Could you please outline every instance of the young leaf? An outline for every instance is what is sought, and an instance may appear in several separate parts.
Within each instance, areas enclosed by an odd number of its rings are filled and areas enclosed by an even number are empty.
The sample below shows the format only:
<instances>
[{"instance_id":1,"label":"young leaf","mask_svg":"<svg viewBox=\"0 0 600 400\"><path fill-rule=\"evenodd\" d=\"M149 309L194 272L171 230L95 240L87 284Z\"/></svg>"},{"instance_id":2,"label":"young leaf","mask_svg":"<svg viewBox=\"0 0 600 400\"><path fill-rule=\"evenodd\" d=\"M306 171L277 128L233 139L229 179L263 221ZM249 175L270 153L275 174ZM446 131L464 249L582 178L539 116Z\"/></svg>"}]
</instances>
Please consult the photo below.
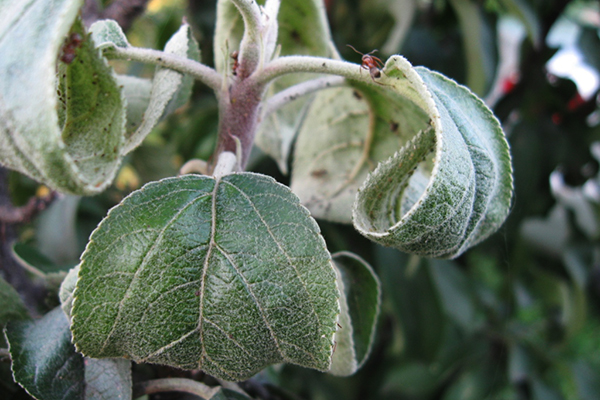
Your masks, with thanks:
<instances>
[{"instance_id":1,"label":"young leaf","mask_svg":"<svg viewBox=\"0 0 600 400\"><path fill-rule=\"evenodd\" d=\"M6 335L12 360L13 379L22 386L29 394L38 399L53 399L78 400L84 397L84 368L83 357L77 353L71 342L71 334L69 330L69 322L62 310L58 307L41 318L34 321L13 322L7 326Z\"/></svg>"},{"instance_id":2,"label":"young leaf","mask_svg":"<svg viewBox=\"0 0 600 400\"><path fill-rule=\"evenodd\" d=\"M382 163L367 178L357 196L353 212L354 225L359 232L368 238L384 245L396 247L403 251L429 257L452 258L494 233L507 216L512 195L512 170L507 143L497 120L486 106L467 89L446 78L423 67L412 68L401 56L392 56L388 61L381 79L382 91L386 88L406 96L428 114L430 127L421 131L396 154ZM424 164L430 151L435 153L433 159Z\"/></svg>"},{"instance_id":3,"label":"young leaf","mask_svg":"<svg viewBox=\"0 0 600 400\"><path fill-rule=\"evenodd\" d=\"M333 255L333 260L338 272L338 286L341 292L340 302L341 308L338 330L334 337L336 345L332 359L331 374L339 376L347 376L352 374L360 368L369 355L374 338L375 328L380 305L380 287L378 279L369 265L359 257L351 253L341 252Z\"/></svg>"},{"instance_id":4,"label":"young leaf","mask_svg":"<svg viewBox=\"0 0 600 400\"><path fill-rule=\"evenodd\" d=\"M280 55L307 55L327 57L336 57L330 34L325 7L322 0L288 0L282 2L278 16L279 25L278 42L280 46ZM311 96L296 99L267 116L263 113L255 142L258 147L267 154L274 158L283 174L288 172L288 159L293 141L300 127L308 106L312 100ZM270 86L267 99L287 88L310 79L315 79L315 74L295 74L279 78Z\"/></svg>"},{"instance_id":5,"label":"young leaf","mask_svg":"<svg viewBox=\"0 0 600 400\"><path fill-rule=\"evenodd\" d=\"M123 99L110 69L99 55L80 23L74 24L82 0L33 0L26 2L1 1L0 9L0 74L3 78L0 82L0 162L5 165L61 191L76 194L92 194L103 190L112 180L119 164L125 116Z\"/></svg>"},{"instance_id":6,"label":"young leaf","mask_svg":"<svg viewBox=\"0 0 600 400\"><path fill-rule=\"evenodd\" d=\"M154 182L133 193L112 210L94 233L82 258L72 313L74 341L81 352L90 357L128 357L138 362L159 363L187 369L200 368L214 376L230 380L246 379L270 363L287 362L321 370L329 370L333 336L339 311L337 290L332 262L317 225L290 190L268 177L251 173L240 173L217 178L191 175Z\"/></svg>"},{"instance_id":7,"label":"young leaf","mask_svg":"<svg viewBox=\"0 0 600 400\"><path fill-rule=\"evenodd\" d=\"M184 75L178 72L165 68L158 67L154 76L147 108L144 113L139 127L133 132L127 134L124 149L124 155L137 147L156 125L162 117L169 114L186 103L189 99L194 81L192 77ZM183 56L198 61L200 57L198 44L193 36L189 25L184 23L165 45L164 52Z\"/></svg>"},{"instance_id":8,"label":"young leaf","mask_svg":"<svg viewBox=\"0 0 600 400\"><path fill-rule=\"evenodd\" d=\"M128 40L120 26L115 20L100 20L92 24L89 29L91 35L96 47L101 50L108 49L115 47L120 47L125 48L129 46Z\"/></svg>"}]
</instances>

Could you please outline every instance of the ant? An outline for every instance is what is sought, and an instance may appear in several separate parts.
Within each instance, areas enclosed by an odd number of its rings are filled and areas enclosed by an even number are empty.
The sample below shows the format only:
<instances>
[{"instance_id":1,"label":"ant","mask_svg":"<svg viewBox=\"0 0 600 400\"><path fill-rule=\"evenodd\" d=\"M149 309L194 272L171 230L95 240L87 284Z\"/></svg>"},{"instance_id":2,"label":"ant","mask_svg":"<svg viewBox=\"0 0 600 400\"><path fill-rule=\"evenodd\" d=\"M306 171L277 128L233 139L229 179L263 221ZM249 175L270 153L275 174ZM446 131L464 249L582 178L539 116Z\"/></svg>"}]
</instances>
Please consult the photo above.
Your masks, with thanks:
<instances>
[{"instance_id":1,"label":"ant","mask_svg":"<svg viewBox=\"0 0 600 400\"><path fill-rule=\"evenodd\" d=\"M376 49L366 54L362 53L357 50L349 44L347 46L362 56L362 61L361 68L368 70L370 74L373 81L375 82L375 78L381 78L381 67L383 67L383 62L378 57L371 55L377 51Z\"/></svg>"},{"instance_id":2,"label":"ant","mask_svg":"<svg viewBox=\"0 0 600 400\"><path fill-rule=\"evenodd\" d=\"M78 33L71 33L68 38L65 39L65 42L62 48L62 54L60 60L66 64L71 64L74 60L76 56L76 51L81 45L83 41L82 36Z\"/></svg>"},{"instance_id":3,"label":"ant","mask_svg":"<svg viewBox=\"0 0 600 400\"><path fill-rule=\"evenodd\" d=\"M231 57L233 60L234 61L232 69L232 74L235 76L237 76L237 70L239 67L239 63L238 59L239 55L238 51L234 51L231 53Z\"/></svg>"}]
</instances>

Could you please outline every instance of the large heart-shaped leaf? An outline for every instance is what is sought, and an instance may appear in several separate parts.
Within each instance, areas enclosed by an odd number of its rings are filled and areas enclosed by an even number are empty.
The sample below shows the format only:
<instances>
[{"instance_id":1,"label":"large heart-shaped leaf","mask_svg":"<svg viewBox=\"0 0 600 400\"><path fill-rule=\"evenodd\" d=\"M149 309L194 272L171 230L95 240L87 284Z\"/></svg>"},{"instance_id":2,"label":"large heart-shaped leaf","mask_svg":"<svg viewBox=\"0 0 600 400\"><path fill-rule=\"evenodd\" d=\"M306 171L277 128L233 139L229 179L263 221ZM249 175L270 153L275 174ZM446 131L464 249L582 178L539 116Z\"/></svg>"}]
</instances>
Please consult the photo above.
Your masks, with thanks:
<instances>
[{"instance_id":1,"label":"large heart-shaped leaf","mask_svg":"<svg viewBox=\"0 0 600 400\"><path fill-rule=\"evenodd\" d=\"M0 162L56 189L76 194L97 193L110 184L119 165L125 119L124 103L110 68L98 54L79 22L73 25L83 0L29 0L25 1L0 1L0 8L0 119Z\"/></svg>"},{"instance_id":2,"label":"large heart-shaped leaf","mask_svg":"<svg viewBox=\"0 0 600 400\"><path fill-rule=\"evenodd\" d=\"M94 233L82 258L73 307L73 338L79 350L89 357L128 357L139 362L159 363L189 369L201 368L212 375L231 380L246 379L270 363L289 362L321 370L329 369L338 312L338 292L332 262L316 224L289 189L268 177L250 173L240 173L217 178L189 175L148 184L128 197L110 212Z\"/></svg>"},{"instance_id":3,"label":"large heart-shaped leaf","mask_svg":"<svg viewBox=\"0 0 600 400\"><path fill-rule=\"evenodd\" d=\"M359 257L349 252L341 252L333 255L334 262L338 272L338 284L341 294L341 312L338 324L339 329L334 338L336 345L332 360L332 365L330 373L340 376L349 376L358 370L366 360L369 354L373 343L376 323L380 305L380 287L378 279L369 265Z\"/></svg>"}]
</instances>

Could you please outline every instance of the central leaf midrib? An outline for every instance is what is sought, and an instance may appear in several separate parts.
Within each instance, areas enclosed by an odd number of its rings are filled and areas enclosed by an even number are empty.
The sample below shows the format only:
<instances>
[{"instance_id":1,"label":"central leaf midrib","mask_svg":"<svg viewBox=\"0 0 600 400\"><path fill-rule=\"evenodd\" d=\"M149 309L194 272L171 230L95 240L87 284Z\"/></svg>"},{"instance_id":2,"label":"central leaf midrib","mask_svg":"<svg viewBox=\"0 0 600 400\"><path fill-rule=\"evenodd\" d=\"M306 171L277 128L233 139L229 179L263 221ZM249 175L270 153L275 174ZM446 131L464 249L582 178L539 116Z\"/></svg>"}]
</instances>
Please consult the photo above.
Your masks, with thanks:
<instances>
[{"instance_id":1,"label":"central leaf midrib","mask_svg":"<svg viewBox=\"0 0 600 400\"><path fill-rule=\"evenodd\" d=\"M212 251L215 245L216 219L216 196L219 185L221 181L221 178L214 178L215 182L213 190L211 194L212 198L211 205L211 229L207 251L205 260L203 264L202 273L200 278L199 310L198 324L196 329L200 337L201 353L198 363L198 368L202 369L203 358L208 356L205 345L204 334L202 327L203 323L204 300L205 292L205 284L209 261Z\"/></svg>"}]
</instances>

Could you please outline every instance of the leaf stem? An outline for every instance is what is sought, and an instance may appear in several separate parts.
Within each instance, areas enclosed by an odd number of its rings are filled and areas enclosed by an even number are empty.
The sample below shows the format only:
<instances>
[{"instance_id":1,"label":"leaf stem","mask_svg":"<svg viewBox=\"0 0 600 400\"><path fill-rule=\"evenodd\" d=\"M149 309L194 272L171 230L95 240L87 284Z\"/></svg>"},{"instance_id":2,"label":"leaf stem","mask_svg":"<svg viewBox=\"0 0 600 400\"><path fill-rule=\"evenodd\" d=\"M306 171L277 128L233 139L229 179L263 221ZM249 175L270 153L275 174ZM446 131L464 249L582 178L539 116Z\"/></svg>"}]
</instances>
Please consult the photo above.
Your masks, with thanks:
<instances>
[{"instance_id":1,"label":"leaf stem","mask_svg":"<svg viewBox=\"0 0 600 400\"><path fill-rule=\"evenodd\" d=\"M220 92L222 85L222 77L213 69L203 64L187 58L174 54L152 49L139 48L131 46L129 47L113 47L104 53L108 58L138 61L172 69L182 73L188 74L207 85L217 93Z\"/></svg>"},{"instance_id":2,"label":"leaf stem","mask_svg":"<svg viewBox=\"0 0 600 400\"><path fill-rule=\"evenodd\" d=\"M213 388L199 382L190 379L182 378L166 378L162 379L152 380L136 384L133 391L133 398L137 398L147 394L174 391L187 393L199 396L204 399L210 399L219 390L218 386Z\"/></svg>"},{"instance_id":3,"label":"leaf stem","mask_svg":"<svg viewBox=\"0 0 600 400\"><path fill-rule=\"evenodd\" d=\"M305 72L342 76L348 79L370 83L371 79L369 72L364 70L360 65L345 61L313 56L286 56L275 59L270 62L261 70L255 72L250 78L253 82L253 84L262 85L266 84L276 78L287 74Z\"/></svg>"},{"instance_id":4,"label":"leaf stem","mask_svg":"<svg viewBox=\"0 0 600 400\"><path fill-rule=\"evenodd\" d=\"M276 111L280 108L302 96L307 95L326 88L337 87L345 84L345 78L338 76L329 76L327 77L319 78L303 82L285 89L277 93L267 100L263 106L263 112L262 117L263 119L267 117L272 113Z\"/></svg>"}]
</instances>

